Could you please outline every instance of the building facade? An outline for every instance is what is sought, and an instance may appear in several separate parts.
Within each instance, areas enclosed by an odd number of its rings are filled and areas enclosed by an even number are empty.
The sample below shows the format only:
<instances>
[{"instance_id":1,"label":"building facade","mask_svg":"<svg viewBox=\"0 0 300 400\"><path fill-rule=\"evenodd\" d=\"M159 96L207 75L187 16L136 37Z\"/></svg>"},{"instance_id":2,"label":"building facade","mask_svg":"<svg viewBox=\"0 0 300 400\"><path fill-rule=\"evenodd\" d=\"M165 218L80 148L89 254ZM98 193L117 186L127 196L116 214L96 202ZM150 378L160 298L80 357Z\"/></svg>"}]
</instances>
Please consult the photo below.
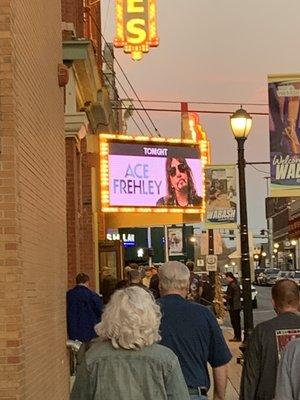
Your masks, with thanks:
<instances>
[{"instance_id":1,"label":"building facade","mask_svg":"<svg viewBox=\"0 0 300 400\"><path fill-rule=\"evenodd\" d=\"M113 66L113 48L109 47L106 55L102 55L101 40L101 33L100 2L85 0L62 0L63 60L69 71L69 81L66 87L65 102L66 162L67 176L67 231L68 253L68 287L73 286L76 274L82 271L90 275L92 288L99 291L100 274L101 266L99 260L99 240L105 239L105 217L100 211L100 173L99 134L106 132L114 133L118 131L121 123L118 113L112 109L112 105L116 104L118 96L115 86ZM105 61L106 78L102 70Z\"/></svg>"},{"instance_id":2,"label":"building facade","mask_svg":"<svg viewBox=\"0 0 300 400\"><path fill-rule=\"evenodd\" d=\"M283 198L266 198L266 212L269 228L270 252L273 253L273 265L285 270L290 270L299 269L300 263L299 245L300 243L299 217L300 213L300 202L295 198L281 197Z\"/></svg>"},{"instance_id":3,"label":"building facade","mask_svg":"<svg viewBox=\"0 0 300 400\"><path fill-rule=\"evenodd\" d=\"M61 37L61 9L59 0L51 0L51 8L47 0L0 0L1 17L0 24L0 148L0 338L0 399L12 400L67 399L69 391L69 375L68 356L65 345L66 336L65 313L65 293L67 286L66 198L65 172L64 92L58 82L58 67L62 60Z\"/></svg>"}]
</instances>

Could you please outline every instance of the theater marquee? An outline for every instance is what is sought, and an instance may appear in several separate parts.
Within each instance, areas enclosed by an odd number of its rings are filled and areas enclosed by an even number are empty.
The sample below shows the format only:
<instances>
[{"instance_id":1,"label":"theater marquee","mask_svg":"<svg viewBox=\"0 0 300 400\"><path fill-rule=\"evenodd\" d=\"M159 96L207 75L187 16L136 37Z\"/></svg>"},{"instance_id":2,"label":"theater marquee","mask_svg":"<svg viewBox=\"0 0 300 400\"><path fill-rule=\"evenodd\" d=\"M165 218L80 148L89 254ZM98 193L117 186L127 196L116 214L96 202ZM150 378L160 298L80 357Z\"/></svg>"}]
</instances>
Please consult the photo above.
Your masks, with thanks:
<instances>
[{"instance_id":1,"label":"theater marquee","mask_svg":"<svg viewBox=\"0 0 300 400\"><path fill-rule=\"evenodd\" d=\"M159 39L157 33L157 20L156 0L116 0L116 34L114 42L114 47L123 48L125 53L130 53L133 60L139 60L142 58L143 54L149 52L150 47L157 47L159 43Z\"/></svg>"},{"instance_id":2,"label":"theater marquee","mask_svg":"<svg viewBox=\"0 0 300 400\"><path fill-rule=\"evenodd\" d=\"M132 137L125 135L100 134L100 176L101 198L101 211L106 212L146 213L150 212L159 213L178 213L203 214L205 209L205 189L203 184L204 178L204 168L209 160L207 141L194 142L190 140L136 137Z\"/></svg>"}]
</instances>

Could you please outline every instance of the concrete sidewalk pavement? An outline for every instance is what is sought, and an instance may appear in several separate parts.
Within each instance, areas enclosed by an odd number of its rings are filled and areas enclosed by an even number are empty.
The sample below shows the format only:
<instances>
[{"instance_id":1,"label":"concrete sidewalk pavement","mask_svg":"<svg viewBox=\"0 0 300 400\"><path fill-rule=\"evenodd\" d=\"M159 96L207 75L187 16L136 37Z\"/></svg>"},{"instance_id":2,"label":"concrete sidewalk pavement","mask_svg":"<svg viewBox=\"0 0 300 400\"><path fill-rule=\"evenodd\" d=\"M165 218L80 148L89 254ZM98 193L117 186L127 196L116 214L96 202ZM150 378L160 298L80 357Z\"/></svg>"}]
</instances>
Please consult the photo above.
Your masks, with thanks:
<instances>
[{"instance_id":1,"label":"concrete sidewalk pavement","mask_svg":"<svg viewBox=\"0 0 300 400\"><path fill-rule=\"evenodd\" d=\"M237 363L237 359L241 353L239 349L240 343L234 343L227 341L233 337L233 329L229 328L222 327L222 329L224 336L232 354L232 359L230 362L228 370L228 381L225 400L238 400L239 396L239 391L240 381L242 370L242 365ZM212 385L209 394L208 399L211 400L213 399L213 384ZM211 381L213 383L212 372L210 369Z\"/></svg>"}]
</instances>

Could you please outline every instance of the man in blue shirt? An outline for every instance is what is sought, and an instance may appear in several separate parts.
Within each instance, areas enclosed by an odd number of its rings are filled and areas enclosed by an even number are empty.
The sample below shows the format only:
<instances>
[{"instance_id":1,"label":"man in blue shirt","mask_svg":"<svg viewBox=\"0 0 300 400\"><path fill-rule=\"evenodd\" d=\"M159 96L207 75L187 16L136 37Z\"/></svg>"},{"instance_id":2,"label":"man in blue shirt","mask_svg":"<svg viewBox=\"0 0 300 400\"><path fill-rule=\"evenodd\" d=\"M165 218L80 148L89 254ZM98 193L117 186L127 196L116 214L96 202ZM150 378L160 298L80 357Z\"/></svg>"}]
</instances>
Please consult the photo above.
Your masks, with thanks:
<instances>
[{"instance_id":1,"label":"man in blue shirt","mask_svg":"<svg viewBox=\"0 0 300 400\"><path fill-rule=\"evenodd\" d=\"M160 289L162 296L158 301L161 306L162 316L160 331L162 339L161 344L166 346L173 350L179 360L186 383L189 389L191 399L205 399L210 386L210 382L207 365L209 363L213 369L214 387L214 400L224 400L227 381L227 364L231 359L231 355L214 315L205 307L199 304L188 301L186 298L189 288L190 273L187 267L182 263L175 261L171 261L166 263L159 268L159 275Z\"/></svg>"},{"instance_id":2,"label":"man in blue shirt","mask_svg":"<svg viewBox=\"0 0 300 400\"><path fill-rule=\"evenodd\" d=\"M97 335L94 329L95 324L100 323L103 305L101 297L93 291L89 289L89 282L90 280L88 275L84 273L79 273L76 277L76 286L67 292L67 319L68 337L72 340L79 340L83 342L87 342L96 337Z\"/></svg>"}]
</instances>

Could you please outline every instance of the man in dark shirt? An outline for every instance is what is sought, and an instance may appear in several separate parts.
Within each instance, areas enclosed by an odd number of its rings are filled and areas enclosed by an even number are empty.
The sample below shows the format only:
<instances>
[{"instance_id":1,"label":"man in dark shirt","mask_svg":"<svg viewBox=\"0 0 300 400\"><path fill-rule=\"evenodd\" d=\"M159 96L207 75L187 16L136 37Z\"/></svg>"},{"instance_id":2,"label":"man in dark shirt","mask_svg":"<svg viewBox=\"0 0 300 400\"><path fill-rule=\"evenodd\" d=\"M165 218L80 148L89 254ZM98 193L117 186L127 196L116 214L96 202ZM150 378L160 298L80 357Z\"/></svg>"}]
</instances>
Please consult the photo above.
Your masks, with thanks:
<instances>
[{"instance_id":1,"label":"man in dark shirt","mask_svg":"<svg viewBox=\"0 0 300 400\"><path fill-rule=\"evenodd\" d=\"M149 289L152 293L155 299L157 299L160 297L159 282L159 278L157 270L153 265L151 268L152 274L152 276L150 282Z\"/></svg>"},{"instance_id":2,"label":"man in dark shirt","mask_svg":"<svg viewBox=\"0 0 300 400\"><path fill-rule=\"evenodd\" d=\"M67 326L69 339L74 340L79 340L83 342L87 342L96 337L97 335L94 330L95 325L100 322L103 306L101 297L93 291L89 289L89 282L90 280L88 275L84 273L79 273L76 277L76 286L67 292Z\"/></svg>"},{"instance_id":3,"label":"man in dark shirt","mask_svg":"<svg viewBox=\"0 0 300 400\"><path fill-rule=\"evenodd\" d=\"M159 284L162 297L158 301L161 307L162 315L160 330L162 339L161 344L166 346L173 350L179 359L183 374L190 393L191 399L205 399L210 386L209 373L208 375L207 362L213 367L214 386L214 400L220 400L225 398L225 394L227 378L227 363L231 360L231 355L223 337L222 333L214 316L207 308L199 304L185 300L189 289L190 275L188 268L182 263L175 261L171 261L166 263L159 268Z\"/></svg>"},{"instance_id":4,"label":"man in dark shirt","mask_svg":"<svg viewBox=\"0 0 300 400\"><path fill-rule=\"evenodd\" d=\"M271 400L275 397L276 375L281 350L295 334L296 330L300 330L299 299L299 291L298 286L294 281L287 279L282 279L275 284L272 289L272 300L274 308L277 314L275 318L264 322L257 325L249 339L248 347L246 352L242 375L240 393L240 400Z\"/></svg>"},{"instance_id":5,"label":"man in dark shirt","mask_svg":"<svg viewBox=\"0 0 300 400\"><path fill-rule=\"evenodd\" d=\"M228 340L234 342L241 342L241 320L240 316L241 308L241 293L239 285L237 281L232 272L227 272L225 275L227 282L228 286L225 297L227 301L231 323L234 331L234 338Z\"/></svg>"}]
</instances>

